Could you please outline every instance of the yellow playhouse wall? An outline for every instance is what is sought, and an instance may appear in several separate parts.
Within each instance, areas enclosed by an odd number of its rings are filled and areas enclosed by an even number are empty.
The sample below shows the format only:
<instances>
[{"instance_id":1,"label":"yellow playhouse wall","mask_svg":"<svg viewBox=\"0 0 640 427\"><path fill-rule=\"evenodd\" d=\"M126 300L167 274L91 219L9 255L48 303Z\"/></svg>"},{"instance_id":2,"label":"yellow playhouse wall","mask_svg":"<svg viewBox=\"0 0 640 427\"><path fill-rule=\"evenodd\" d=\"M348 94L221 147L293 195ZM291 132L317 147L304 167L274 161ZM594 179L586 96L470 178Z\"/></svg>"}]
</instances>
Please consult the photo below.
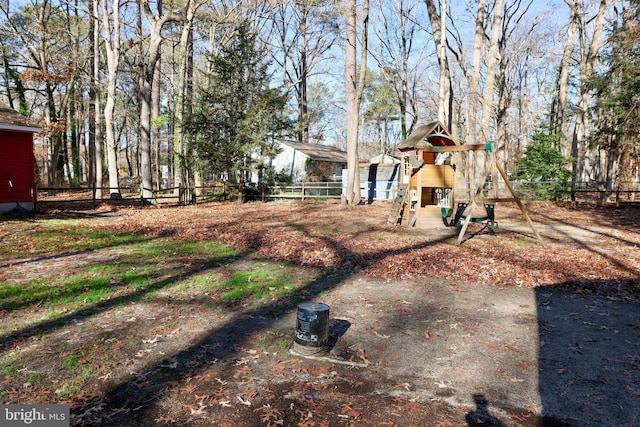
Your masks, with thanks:
<instances>
[{"instance_id":1,"label":"yellow playhouse wall","mask_svg":"<svg viewBox=\"0 0 640 427\"><path fill-rule=\"evenodd\" d=\"M439 188L443 187L448 188L453 188L455 178L453 168L448 165L428 165L424 164L420 172L421 177L420 181L422 187L432 187Z\"/></svg>"}]
</instances>

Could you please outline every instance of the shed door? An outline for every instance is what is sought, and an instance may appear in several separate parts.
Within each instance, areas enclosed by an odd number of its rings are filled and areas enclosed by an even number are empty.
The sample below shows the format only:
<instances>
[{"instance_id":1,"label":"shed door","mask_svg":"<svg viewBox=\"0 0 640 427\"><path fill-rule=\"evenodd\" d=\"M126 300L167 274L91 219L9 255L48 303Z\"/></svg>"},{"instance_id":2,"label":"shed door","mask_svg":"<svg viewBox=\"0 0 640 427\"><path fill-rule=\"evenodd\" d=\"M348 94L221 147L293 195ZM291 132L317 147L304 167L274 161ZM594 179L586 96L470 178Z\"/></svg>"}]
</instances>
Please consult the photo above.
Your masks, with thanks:
<instances>
[{"instance_id":1,"label":"shed door","mask_svg":"<svg viewBox=\"0 0 640 427\"><path fill-rule=\"evenodd\" d=\"M0 130L0 165L0 203L27 202L33 202L32 190L34 183L33 135L29 132L17 132ZM12 189L10 184L14 185Z\"/></svg>"}]
</instances>

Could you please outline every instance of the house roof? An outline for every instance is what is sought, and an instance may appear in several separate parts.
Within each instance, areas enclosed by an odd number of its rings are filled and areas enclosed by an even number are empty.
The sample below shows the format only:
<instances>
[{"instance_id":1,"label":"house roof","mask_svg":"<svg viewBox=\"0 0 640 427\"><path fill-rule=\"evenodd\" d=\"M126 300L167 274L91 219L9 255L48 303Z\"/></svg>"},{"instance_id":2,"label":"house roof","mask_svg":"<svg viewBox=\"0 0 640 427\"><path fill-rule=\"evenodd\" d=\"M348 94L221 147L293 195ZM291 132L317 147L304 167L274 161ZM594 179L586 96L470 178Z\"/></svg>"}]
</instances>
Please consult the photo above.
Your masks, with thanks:
<instances>
[{"instance_id":1,"label":"house roof","mask_svg":"<svg viewBox=\"0 0 640 427\"><path fill-rule=\"evenodd\" d=\"M439 120L425 125L420 125L410 134L408 138L399 145L398 149L402 151L429 146L439 147L460 145L458 143Z\"/></svg>"},{"instance_id":2,"label":"house roof","mask_svg":"<svg viewBox=\"0 0 640 427\"><path fill-rule=\"evenodd\" d=\"M35 133L41 131L41 128L27 118L23 116L8 106L0 103L0 130L6 130L24 132L31 132Z\"/></svg>"},{"instance_id":3,"label":"house roof","mask_svg":"<svg viewBox=\"0 0 640 427\"><path fill-rule=\"evenodd\" d=\"M401 160L398 159L385 154L386 155L378 155L370 159L369 158L369 163L374 164L392 164L401 163Z\"/></svg>"},{"instance_id":4,"label":"house roof","mask_svg":"<svg viewBox=\"0 0 640 427\"><path fill-rule=\"evenodd\" d=\"M282 141L282 143L304 154L313 160L320 161L324 161L340 163L347 163L347 154L345 151L329 146L317 144L306 144L288 141Z\"/></svg>"}]
</instances>

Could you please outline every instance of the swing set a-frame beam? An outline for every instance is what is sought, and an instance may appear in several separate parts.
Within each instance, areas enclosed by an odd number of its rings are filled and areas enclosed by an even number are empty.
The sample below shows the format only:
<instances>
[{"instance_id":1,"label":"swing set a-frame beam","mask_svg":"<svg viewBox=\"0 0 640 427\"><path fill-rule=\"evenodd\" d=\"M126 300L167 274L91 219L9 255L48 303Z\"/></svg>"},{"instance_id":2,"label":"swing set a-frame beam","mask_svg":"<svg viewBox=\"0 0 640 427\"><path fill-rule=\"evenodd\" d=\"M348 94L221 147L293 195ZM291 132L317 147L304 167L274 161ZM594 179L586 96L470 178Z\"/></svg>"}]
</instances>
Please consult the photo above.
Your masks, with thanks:
<instances>
[{"instance_id":1,"label":"swing set a-frame beam","mask_svg":"<svg viewBox=\"0 0 640 427\"><path fill-rule=\"evenodd\" d=\"M508 189L512 196L512 198L499 198L489 199L493 202L516 202L520 210L536 238L540 241L542 240L526 210L521 200L517 195L504 170L495 159L494 161L494 165L502 177ZM473 212L476 204L476 200L481 193L484 185L489 175L488 170L483 180L477 189L472 201L471 202L469 212ZM457 240L459 246L462 242L467 228L472 216L468 214L462 223Z\"/></svg>"}]
</instances>

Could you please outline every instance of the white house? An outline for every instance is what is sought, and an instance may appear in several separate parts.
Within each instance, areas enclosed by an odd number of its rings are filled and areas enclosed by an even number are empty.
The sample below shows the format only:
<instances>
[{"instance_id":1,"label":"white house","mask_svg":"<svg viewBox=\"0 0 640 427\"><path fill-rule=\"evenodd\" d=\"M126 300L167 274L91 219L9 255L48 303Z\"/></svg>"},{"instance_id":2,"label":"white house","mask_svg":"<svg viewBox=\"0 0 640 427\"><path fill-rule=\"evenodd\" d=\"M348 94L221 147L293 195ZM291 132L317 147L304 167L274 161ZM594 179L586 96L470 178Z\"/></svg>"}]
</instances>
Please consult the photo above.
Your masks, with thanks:
<instances>
[{"instance_id":1,"label":"white house","mask_svg":"<svg viewBox=\"0 0 640 427\"><path fill-rule=\"evenodd\" d=\"M319 181L321 182L341 179L342 171L346 167L347 161L347 152L329 146L317 144L305 144L288 141L280 141L281 151L275 158L271 159L271 165L277 173L287 173L293 183L308 181Z\"/></svg>"}]
</instances>

